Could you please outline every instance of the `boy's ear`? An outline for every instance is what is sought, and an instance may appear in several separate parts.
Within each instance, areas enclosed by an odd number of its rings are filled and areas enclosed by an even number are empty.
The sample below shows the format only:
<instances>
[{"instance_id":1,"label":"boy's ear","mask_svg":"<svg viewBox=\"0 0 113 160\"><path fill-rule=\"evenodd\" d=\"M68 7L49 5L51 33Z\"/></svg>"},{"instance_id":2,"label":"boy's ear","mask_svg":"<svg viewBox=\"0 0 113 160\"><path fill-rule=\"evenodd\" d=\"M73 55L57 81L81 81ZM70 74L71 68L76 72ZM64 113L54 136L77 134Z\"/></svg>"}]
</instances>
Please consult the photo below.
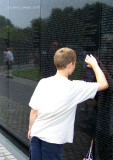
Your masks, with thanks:
<instances>
[{"instance_id":1,"label":"boy's ear","mask_svg":"<svg viewBox=\"0 0 113 160\"><path fill-rule=\"evenodd\" d=\"M71 62L67 65L68 69L72 64L72 62Z\"/></svg>"}]
</instances>

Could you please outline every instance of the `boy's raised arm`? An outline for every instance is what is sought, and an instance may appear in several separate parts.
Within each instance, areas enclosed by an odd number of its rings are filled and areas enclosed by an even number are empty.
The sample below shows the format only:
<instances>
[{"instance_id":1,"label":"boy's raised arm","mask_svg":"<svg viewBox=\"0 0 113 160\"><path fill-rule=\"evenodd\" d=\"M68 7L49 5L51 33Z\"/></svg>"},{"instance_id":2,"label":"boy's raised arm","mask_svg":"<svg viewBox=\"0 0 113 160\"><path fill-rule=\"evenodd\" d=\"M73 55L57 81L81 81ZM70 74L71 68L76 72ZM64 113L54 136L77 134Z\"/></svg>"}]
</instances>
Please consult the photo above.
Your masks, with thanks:
<instances>
[{"instance_id":1,"label":"boy's raised arm","mask_svg":"<svg viewBox=\"0 0 113 160\"><path fill-rule=\"evenodd\" d=\"M109 86L105 76L103 72L99 66L96 59L94 59L96 58L91 55L89 56L88 54L85 59L85 61L88 65L87 66L92 68L94 71L96 77L97 83L98 81L99 85L98 91L101 91L107 89Z\"/></svg>"}]
</instances>

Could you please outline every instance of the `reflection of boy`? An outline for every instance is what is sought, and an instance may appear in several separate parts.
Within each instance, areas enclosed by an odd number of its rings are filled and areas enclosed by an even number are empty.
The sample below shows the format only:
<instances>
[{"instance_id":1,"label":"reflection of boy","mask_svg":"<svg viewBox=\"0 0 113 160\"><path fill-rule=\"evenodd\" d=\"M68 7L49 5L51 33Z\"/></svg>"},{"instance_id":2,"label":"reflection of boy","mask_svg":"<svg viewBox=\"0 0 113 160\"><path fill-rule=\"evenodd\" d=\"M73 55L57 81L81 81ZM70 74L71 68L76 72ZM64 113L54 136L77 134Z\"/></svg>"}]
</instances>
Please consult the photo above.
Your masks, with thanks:
<instances>
[{"instance_id":1,"label":"reflection of boy","mask_svg":"<svg viewBox=\"0 0 113 160\"><path fill-rule=\"evenodd\" d=\"M50 52L55 53L59 48L59 43L56 41L52 42L52 43L50 47Z\"/></svg>"},{"instance_id":2,"label":"reflection of boy","mask_svg":"<svg viewBox=\"0 0 113 160\"><path fill-rule=\"evenodd\" d=\"M28 137L31 141L30 142L31 146L30 149L31 153L30 156L30 160L54 160L52 159L60 160L62 159L63 143L73 143L73 136L75 116L77 105L78 104L90 98L94 98L96 92L108 88L108 84L105 77L96 60L93 56L86 56L85 60L89 67L92 67L94 71L96 76L97 82L93 83L86 82L73 80L73 81L68 80L68 76L72 74L75 68L76 60L76 53L72 49L66 48L62 48L57 50L54 56L54 63L57 69L56 75L51 77L40 80L34 92L29 104L31 108L29 126Z\"/></svg>"},{"instance_id":3,"label":"reflection of boy","mask_svg":"<svg viewBox=\"0 0 113 160\"><path fill-rule=\"evenodd\" d=\"M14 60L13 55L10 49L6 49L8 50L6 54L6 61L8 72L8 77L11 78L12 78L12 73L11 73L13 61Z\"/></svg>"},{"instance_id":4,"label":"reflection of boy","mask_svg":"<svg viewBox=\"0 0 113 160\"><path fill-rule=\"evenodd\" d=\"M6 60L7 48L4 52L3 57L3 61L4 59L3 64L3 76L5 73L7 68L6 64L7 58Z\"/></svg>"},{"instance_id":5,"label":"reflection of boy","mask_svg":"<svg viewBox=\"0 0 113 160\"><path fill-rule=\"evenodd\" d=\"M59 48L59 43L57 41L53 41L55 42L52 42L49 50L47 56L47 63L46 61L47 65L46 67L47 69L47 77L54 75L56 72L56 68L53 61L54 54Z\"/></svg>"}]
</instances>

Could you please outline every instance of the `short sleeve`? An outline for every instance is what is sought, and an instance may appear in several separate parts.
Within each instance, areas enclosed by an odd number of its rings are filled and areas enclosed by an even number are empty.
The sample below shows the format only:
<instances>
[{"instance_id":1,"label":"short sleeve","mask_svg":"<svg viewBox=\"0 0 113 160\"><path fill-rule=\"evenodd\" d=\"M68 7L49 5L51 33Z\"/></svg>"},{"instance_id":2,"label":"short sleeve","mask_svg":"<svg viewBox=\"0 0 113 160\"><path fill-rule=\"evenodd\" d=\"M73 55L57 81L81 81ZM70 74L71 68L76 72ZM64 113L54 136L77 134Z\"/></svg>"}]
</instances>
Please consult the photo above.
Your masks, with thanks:
<instances>
[{"instance_id":1,"label":"short sleeve","mask_svg":"<svg viewBox=\"0 0 113 160\"><path fill-rule=\"evenodd\" d=\"M38 102L40 90L40 83L42 82L39 82L35 89L33 94L30 100L29 105L29 106L35 110L38 110Z\"/></svg>"},{"instance_id":2,"label":"short sleeve","mask_svg":"<svg viewBox=\"0 0 113 160\"><path fill-rule=\"evenodd\" d=\"M89 99L93 99L95 96L97 92L99 85L97 82L92 82L78 81L74 82L73 80L73 96L75 92L77 100L78 103L80 103Z\"/></svg>"}]
</instances>

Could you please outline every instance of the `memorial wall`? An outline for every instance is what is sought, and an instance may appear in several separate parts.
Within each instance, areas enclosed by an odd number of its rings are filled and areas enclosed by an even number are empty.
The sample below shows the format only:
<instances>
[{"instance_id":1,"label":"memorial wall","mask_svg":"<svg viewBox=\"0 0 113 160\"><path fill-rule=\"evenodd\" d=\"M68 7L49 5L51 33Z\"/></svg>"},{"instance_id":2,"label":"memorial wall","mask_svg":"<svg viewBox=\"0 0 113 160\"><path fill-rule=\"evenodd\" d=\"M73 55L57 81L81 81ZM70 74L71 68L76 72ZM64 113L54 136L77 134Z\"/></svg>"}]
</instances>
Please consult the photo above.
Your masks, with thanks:
<instances>
[{"instance_id":1,"label":"memorial wall","mask_svg":"<svg viewBox=\"0 0 113 160\"><path fill-rule=\"evenodd\" d=\"M7 0L5 1L1 0L0 13L0 56L0 87L1 85L0 94L0 125L2 126L17 138L27 145L30 143L27 139L27 136L30 107L28 105L32 94L40 78L39 48L40 12L40 1L34 0L30 1L22 0ZM12 69L7 70L6 57L6 51L7 49L11 51L13 55L14 59L12 65ZM9 77L8 72L12 72L13 77Z\"/></svg>"},{"instance_id":2,"label":"memorial wall","mask_svg":"<svg viewBox=\"0 0 113 160\"><path fill-rule=\"evenodd\" d=\"M56 50L62 47L69 47L75 50L77 54L77 60L76 69L72 76L68 77L72 80L78 79L90 82L95 82L96 80L93 70L87 67L84 61L86 54L93 54L97 59L100 66L103 70L109 83L109 88L105 91L100 92L93 98L78 105L76 115L75 125L74 144L65 144L63 156L64 160L80 160L85 157L90 147L92 139L93 141L93 155L95 160L100 160L113 159L113 104L113 0L88 0L84 1L74 0L29 0L7 0L7 3L2 3L0 14L0 84L1 88L0 93L0 125L13 135L27 146L29 146L29 142L27 139L27 135L29 116L30 109L28 105L31 96L39 80L46 77L54 75L56 71L56 69L53 63L53 57ZM13 53L14 59L11 72L13 77L8 77L8 73L5 56L7 48Z\"/></svg>"}]
</instances>

